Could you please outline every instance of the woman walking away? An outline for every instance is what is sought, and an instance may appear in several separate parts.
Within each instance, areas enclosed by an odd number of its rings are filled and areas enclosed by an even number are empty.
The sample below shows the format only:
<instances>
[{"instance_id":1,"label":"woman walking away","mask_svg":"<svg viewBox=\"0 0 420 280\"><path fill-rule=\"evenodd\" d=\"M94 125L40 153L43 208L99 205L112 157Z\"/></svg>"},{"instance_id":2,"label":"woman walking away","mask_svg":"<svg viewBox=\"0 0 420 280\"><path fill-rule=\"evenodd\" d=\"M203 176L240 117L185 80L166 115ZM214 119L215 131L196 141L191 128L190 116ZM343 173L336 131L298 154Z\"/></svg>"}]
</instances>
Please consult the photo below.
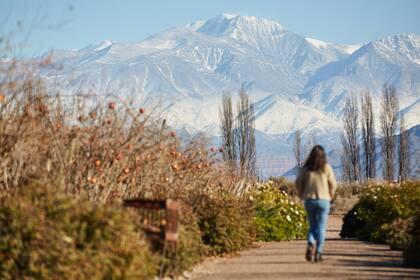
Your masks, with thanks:
<instances>
[{"instance_id":1,"label":"woman walking away","mask_svg":"<svg viewBox=\"0 0 420 280\"><path fill-rule=\"evenodd\" d=\"M308 237L308 245L305 258L309 261L322 262L322 251L325 239L326 228L330 206L330 201L334 196L337 186L336 180L332 168L327 162L326 154L324 148L317 144L311 151L307 159L296 180L296 188L299 196L304 202L310 226Z\"/></svg>"}]
</instances>

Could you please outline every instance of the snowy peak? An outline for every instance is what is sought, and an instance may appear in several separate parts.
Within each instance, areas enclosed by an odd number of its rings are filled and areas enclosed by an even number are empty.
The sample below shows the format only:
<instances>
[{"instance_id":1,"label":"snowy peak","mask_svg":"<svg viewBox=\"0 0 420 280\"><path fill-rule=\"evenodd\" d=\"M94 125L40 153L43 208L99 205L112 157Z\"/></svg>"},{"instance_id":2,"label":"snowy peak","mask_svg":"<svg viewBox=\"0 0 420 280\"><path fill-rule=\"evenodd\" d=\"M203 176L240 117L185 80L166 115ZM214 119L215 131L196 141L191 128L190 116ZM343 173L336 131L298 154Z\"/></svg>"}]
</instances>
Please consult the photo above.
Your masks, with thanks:
<instances>
[{"instance_id":1,"label":"snowy peak","mask_svg":"<svg viewBox=\"0 0 420 280\"><path fill-rule=\"evenodd\" d=\"M113 42L109 40L104 40L104 41L97 43L92 44L86 47L79 50L79 51L84 52L98 52L110 47L113 45Z\"/></svg>"},{"instance_id":2,"label":"snowy peak","mask_svg":"<svg viewBox=\"0 0 420 280\"><path fill-rule=\"evenodd\" d=\"M222 14L206 21L202 25L197 31L211 36L220 37L229 37L238 39L248 36L253 36L257 35L266 36L274 36L285 33L286 29L281 25L279 23L262 18L253 16L243 16L235 14Z\"/></svg>"},{"instance_id":3,"label":"snowy peak","mask_svg":"<svg viewBox=\"0 0 420 280\"><path fill-rule=\"evenodd\" d=\"M349 56L331 63L327 64L316 71L312 76L306 85L300 97L334 115L339 119L342 114L342 109L346 97L352 92L357 94L367 89L372 93L375 103L380 104L381 91L384 84L389 84L395 86L399 95L400 104L401 108L409 106L418 100L420 96L420 86L419 82L420 74L420 57L419 36L412 34L398 34L378 40L370 42L361 47ZM409 122L416 123L420 122L415 114L407 114Z\"/></svg>"},{"instance_id":4,"label":"snowy peak","mask_svg":"<svg viewBox=\"0 0 420 280\"><path fill-rule=\"evenodd\" d=\"M409 59L418 64L420 64L420 36L411 33L409 34L397 34L392 36L386 37L377 41L371 43L377 49L385 53L389 53L394 52L407 57Z\"/></svg>"},{"instance_id":5,"label":"snowy peak","mask_svg":"<svg viewBox=\"0 0 420 280\"><path fill-rule=\"evenodd\" d=\"M416 34L399 34L369 43L361 47L357 45L343 46L305 37L290 31L277 22L260 17L235 14L222 14L210 19L195 22L184 26L172 28L152 36L136 44L130 44L107 41L93 44L83 49L74 51L59 51L54 54L54 60L63 65L63 72L58 74L65 80L67 73L72 72L72 82L68 86L69 90L92 86L102 89L111 85L115 88L125 88L126 92L139 91L143 99L166 98L172 102L184 99L189 102L213 98L218 99L222 91L234 92L243 87L253 96L255 103L269 96L260 106L270 108L277 104L291 102L289 116L294 116L293 112L314 107L320 112L312 114L316 119L331 123L335 122L325 117L325 112L336 118L340 118L342 101L350 91L358 91L367 88L377 95L384 83L394 84L401 93L402 106L408 106L418 99L420 88L419 84L420 40ZM267 114L267 129L272 133L305 126L314 122L308 119L290 126L282 124L280 120L270 120ZM212 117L203 117L203 123L210 124L216 122ZM180 122L188 123L189 119L185 121L180 113ZM276 100L277 96L282 98L282 102ZM259 115L266 115L262 109Z\"/></svg>"}]
</instances>

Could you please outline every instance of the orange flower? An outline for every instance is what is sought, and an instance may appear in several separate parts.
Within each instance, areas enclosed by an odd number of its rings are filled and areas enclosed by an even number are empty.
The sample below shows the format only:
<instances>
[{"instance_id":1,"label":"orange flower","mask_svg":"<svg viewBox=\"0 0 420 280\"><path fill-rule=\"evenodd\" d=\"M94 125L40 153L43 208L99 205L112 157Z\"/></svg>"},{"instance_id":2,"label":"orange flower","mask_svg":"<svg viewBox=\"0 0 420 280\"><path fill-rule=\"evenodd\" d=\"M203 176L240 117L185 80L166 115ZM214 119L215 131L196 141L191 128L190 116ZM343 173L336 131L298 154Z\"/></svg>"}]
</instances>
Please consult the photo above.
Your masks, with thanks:
<instances>
[{"instance_id":1,"label":"orange flower","mask_svg":"<svg viewBox=\"0 0 420 280\"><path fill-rule=\"evenodd\" d=\"M6 98L5 95L1 94L0 95L0 103L4 102Z\"/></svg>"},{"instance_id":2,"label":"orange flower","mask_svg":"<svg viewBox=\"0 0 420 280\"><path fill-rule=\"evenodd\" d=\"M125 174L128 174L130 171L130 169L128 168L126 168L123 170Z\"/></svg>"},{"instance_id":3,"label":"orange flower","mask_svg":"<svg viewBox=\"0 0 420 280\"><path fill-rule=\"evenodd\" d=\"M95 165L96 167L100 167L101 163L101 161L99 160L95 160Z\"/></svg>"}]
</instances>

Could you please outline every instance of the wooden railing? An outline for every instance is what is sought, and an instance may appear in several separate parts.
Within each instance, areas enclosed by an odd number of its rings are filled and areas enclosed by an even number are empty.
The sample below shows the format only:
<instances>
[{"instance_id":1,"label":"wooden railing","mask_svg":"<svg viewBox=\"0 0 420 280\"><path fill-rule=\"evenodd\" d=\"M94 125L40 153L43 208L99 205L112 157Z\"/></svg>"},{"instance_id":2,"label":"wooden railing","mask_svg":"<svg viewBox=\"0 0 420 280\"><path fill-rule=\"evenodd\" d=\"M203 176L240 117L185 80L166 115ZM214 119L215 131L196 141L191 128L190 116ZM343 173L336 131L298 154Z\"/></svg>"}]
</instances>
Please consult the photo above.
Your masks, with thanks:
<instances>
[{"instance_id":1,"label":"wooden railing","mask_svg":"<svg viewBox=\"0 0 420 280\"><path fill-rule=\"evenodd\" d=\"M132 207L137 209L141 222L142 227L146 235L152 240L160 239L161 241L177 243L178 238L179 207L177 202L170 199L164 200L129 199L123 200L123 205L127 207Z\"/></svg>"}]
</instances>

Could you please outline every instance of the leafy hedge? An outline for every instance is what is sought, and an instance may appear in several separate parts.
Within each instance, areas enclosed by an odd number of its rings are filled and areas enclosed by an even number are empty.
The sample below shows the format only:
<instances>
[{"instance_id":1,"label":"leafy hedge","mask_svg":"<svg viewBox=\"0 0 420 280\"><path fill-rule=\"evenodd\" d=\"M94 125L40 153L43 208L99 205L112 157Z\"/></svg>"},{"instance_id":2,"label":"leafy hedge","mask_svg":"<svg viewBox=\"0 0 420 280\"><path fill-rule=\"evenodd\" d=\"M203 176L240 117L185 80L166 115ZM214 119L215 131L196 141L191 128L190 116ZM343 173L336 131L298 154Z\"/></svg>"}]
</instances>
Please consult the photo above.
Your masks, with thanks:
<instances>
[{"instance_id":1,"label":"leafy hedge","mask_svg":"<svg viewBox=\"0 0 420 280\"><path fill-rule=\"evenodd\" d=\"M275 241L296 239L305 238L308 228L308 226L305 212L303 207L289 195L285 191L275 187L271 181L258 185L253 193L253 197L255 200L255 214L254 221L256 228L257 236L256 234L257 240L264 241Z\"/></svg>"},{"instance_id":2,"label":"leafy hedge","mask_svg":"<svg viewBox=\"0 0 420 280\"><path fill-rule=\"evenodd\" d=\"M203 193L198 195L195 199L194 211L197 213L199 227L202 233L203 242L209 247L209 254L224 254L234 252L250 246L254 240L255 233L254 226L252 222L253 214L252 205L245 199L232 194L227 191L219 190L212 193Z\"/></svg>"},{"instance_id":3,"label":"leafy hedge","mask_svg":"<svg viewBox=\"0 0 420 280\"><path fill-rule=\"evenodd\" d=\"M392 184L367 187L363 192L358 202L345 216L343 220L343 226L340 235L343 237L355 237L364 240L370 240L390 244L392 248L396 249L409 250L414 246L418 246L419 238L416 232L419 232L419 223L416 219L420 216L420 182L410 182L399 185ZM405 262L410 263L410 259L413 254L405 252Z\"/></svg>"},{"instance_id":4,"label":"leafy hedge","mask_svg":"<svg viewBox=\"0 0 420 280\"><path fill-rule=\"evenodd\" d=\"M133 212L116 205L95 203L81 198L73 198L54 189L36 184L19 188L13 193L0 199L0 279L58 279L65 275L67 279L147 279L157 275L161 263L165 269L163 274L174 276L192 268L206 256L234 252L250 246L254 240L286 240L305 237L307 230L307 225L303 208L289 195L269 183L259 185L245 196L239 197L226 190L218 189L203 191L194 191L181 200L181 213L179 241L177 246L166 246L166 257L162 259L157 252L151 249L145 239L140 228L138 216Z\"/></svg>"},{"instance_id":5,"label":"leafy hedge","mask_svg":"<svg viewBox=\"0 0 420 280\"><path fill-rule=\"evenodd\" d=\"M53 193L38 185L32 185L21 190L9 197L2 198L0 204L0 279L62 279L64 275L68 279L147 279L156 274L158 263L158 259L150 252L149 247L138 229L134 215L128 211L123 211L117 207L97 205L87 201L72 199L57 193Z\"/></svg>"},{"instance_id":6,"label":"leafy hedge","mask_svg":"<svg viewBox=\"0 0 420 280\"><path fill-rule=\"evenodd\" d=\"M167 245L166 250L166 257L162 258L159 251L151 249L145 239L138 223L138 216L133 212L118 206L99 204L79 198L72 198L51 188L38 185L33 185L17 189L15 193L1 198L0 205L0 279L60 279L65 274L67 279L148 279L158 274L160 265L164 268L164 274L174 276L190 269L208 255L231 253L252 245L255 235L252 205L249 200L235 196L227 191L197 192L191 196L191 206L181 200L179 241L176 246ZM164 244L154 244L153 248L162 249Z\"/></svg>"}]
</instances>

